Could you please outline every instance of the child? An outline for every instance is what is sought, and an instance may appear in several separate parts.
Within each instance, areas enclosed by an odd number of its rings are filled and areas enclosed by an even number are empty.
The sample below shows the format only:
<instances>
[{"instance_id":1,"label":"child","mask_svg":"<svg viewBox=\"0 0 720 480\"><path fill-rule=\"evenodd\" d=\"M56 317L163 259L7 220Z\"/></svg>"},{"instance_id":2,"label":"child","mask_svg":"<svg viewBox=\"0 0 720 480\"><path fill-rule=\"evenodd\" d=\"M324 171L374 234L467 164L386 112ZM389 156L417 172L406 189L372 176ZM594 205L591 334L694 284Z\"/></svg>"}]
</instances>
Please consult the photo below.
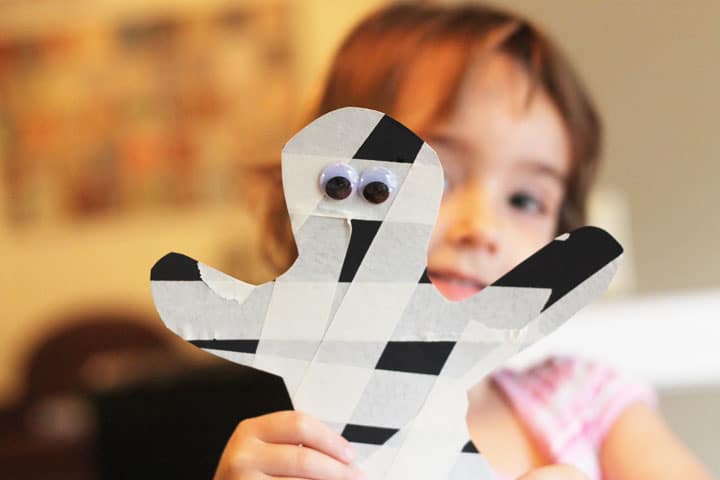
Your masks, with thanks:
<instances>
[{"instance_id":1,"label":"child","mask_svg":"<svg viewBox=\"0 0 720 480\"><path fill-rule=\"evenodd\" d=\"M386 112L422 136L437 152L447 176L446 190L428 253L428 273L435 287L450 300L459 301L478 292L556 236L584 224L587 194L598 164L601 125L594 106L567 60L537 28L523 19L495 9L478 6L453 7L403 4L388 7L367 18L348 37L335 59L320 102L311 118L343 106L362 106ZM674 438L655 411L654 391L599 364L574 358L553 358L522 373L501 369L469 391L468 425L472 440L502 478L563 480L578 479L709 479L694 457ZM241 422L226 447L216 474L217 479L298 478L326 480L365 478L353 464L349 443L322 423L299 412L279 412ZM279 232L287 253L293 240L286 232Z\"/></svg>"}]
</instances>

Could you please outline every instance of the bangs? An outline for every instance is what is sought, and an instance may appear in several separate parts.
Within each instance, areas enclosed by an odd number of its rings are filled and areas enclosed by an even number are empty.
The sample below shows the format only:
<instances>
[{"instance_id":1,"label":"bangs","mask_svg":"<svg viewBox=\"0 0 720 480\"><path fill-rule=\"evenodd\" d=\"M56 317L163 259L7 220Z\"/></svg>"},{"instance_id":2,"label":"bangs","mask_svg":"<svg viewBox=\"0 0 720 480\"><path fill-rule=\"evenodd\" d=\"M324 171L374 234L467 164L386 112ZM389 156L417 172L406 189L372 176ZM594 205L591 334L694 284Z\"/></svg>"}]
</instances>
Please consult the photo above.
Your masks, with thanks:
<instances>
[{"instance_id":1,"label":"bangs","mask_svg":"<svg viewBox=\"0 0 720 480\"><path fill-rule=\"evenodd\" d=\"M553 93L551 67L549 60L553 57L550 51L551 46L541 33L525 22L517 26L518 28L505 38L502 44L498 46L500 51L509 55L519 62L524 68L528 76L530 83L526 100L528 106L539 89L544 89L549 93L552 100L560 110L561 106Z\"/></svg>"},{"instance_id":2,"label":"bangs","mask_svg":"<svg viewBox=\"0 0 720 480\"><path fill-rule=\"evenodd\" d=\"M466 73L472 49L472 43L469 39L447 40L437 42L427 41L418 46L414 55L406 64L398 68L396 94L390 106L391 115L422 136L429 126L451 113L459 87Z\"/></svg>"},{"instance_id":3,"label":"bangs","mask_svg":"<svg viewBox=\"0 0 720 480\"><path fill-rule=\"evenodd\" d=\"M425 131L431 123L441 121L453 112L458 92L467 72L472 65L490 60L496 54L507 54L523 67L529 81L524 107L528 108L538 89L546 89L545 80L548 76L544 59L548 57L542 37L528 25L517 21L508 21L478 30L478 24L466 18L458 19L465 21L465 26L451 20L438 25L438 29L419 41L413 50L413 55L397 68L393 90L396 94L388 108L396 118L419 133Z\"/></svg>"}]
</instances>

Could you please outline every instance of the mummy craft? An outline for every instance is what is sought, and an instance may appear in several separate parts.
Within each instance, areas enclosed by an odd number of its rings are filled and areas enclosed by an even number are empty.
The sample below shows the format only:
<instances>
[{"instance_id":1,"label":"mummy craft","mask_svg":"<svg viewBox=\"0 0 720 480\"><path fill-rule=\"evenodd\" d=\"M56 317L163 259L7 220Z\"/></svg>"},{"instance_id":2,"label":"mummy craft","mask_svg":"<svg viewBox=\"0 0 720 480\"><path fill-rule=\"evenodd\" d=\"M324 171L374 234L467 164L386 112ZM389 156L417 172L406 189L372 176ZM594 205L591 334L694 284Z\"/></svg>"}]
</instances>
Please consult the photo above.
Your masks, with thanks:
<instances>
[{"instance_id":1,"label":"mummy craft","mask_svg":"<svg viewBox=\"0 0 720 480\"><path fill-rule=\"evenodd\" d=\"M555 239L500 279L465 301L451 303L438 293L428 279L426 265L428 243L441 201L444 174L434 151L410 130L379 111L346 107L321 116L293 137L281 152L284 192L299 255L292 267L274 281L256 286L245 283L184 255L171 252L156 263L151 272L151 286L156 308L167 327L193 344L226 359L282 376L296 408L325 421L355 445L359 464L371 479L489 479L495 477L469 439L465 420L468 389L513 354L551 332L606 289L617 268L622 248L609 234L595 227L584 227Z\"/></svg>"}]
</instances>

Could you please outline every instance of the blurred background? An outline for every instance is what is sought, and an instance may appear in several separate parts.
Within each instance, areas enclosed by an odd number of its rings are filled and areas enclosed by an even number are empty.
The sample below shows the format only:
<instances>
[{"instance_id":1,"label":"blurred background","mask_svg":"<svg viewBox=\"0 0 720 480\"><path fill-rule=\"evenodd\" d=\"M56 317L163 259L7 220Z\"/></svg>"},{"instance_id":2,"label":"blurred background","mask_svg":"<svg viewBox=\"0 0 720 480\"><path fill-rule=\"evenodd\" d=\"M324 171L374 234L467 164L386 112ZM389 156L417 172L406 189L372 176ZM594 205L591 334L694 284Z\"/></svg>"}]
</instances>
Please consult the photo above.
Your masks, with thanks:
<instances>
[{"instance_id":1,"label":"blurred background","mask_svg":"<svg viewBox=\"0 0 720 480\"><path fill-rule=\"evenodd\" d=\"M272 280L277 274L259 251L266 196L279 194L275 167L283 144L300 128L338 43L355 22L385 1L261 0L73 0L0 0L0 277L0 408L0 461L17 466L37 458L66 459L71 444L79 453L90 450L67 441L88 434L88 414L72 393L81 388L104 392L142 378L169 378L187 369L218 367L218 363L165 332L153 308L149 287L149 267L167 251L181 251L250 282ZM512 361L520 366L550 352L579 352L608 360L658 385L662 408L675 431L720 476L720 353L720 265L718 195L720 188L720 137L717 133L720 77L720 3L713 1L654 1L497 0L490 2L522 12L545 27L570 56L598 102L608 128L605 163L591 209L591 223L605 227L619 238L628 252L621 271L604 300L588 308L555 335ZM59 478L79 478L94 472L81 469ZM32 478L27 470L13 478Z\"/></svg>"}]
</instances>

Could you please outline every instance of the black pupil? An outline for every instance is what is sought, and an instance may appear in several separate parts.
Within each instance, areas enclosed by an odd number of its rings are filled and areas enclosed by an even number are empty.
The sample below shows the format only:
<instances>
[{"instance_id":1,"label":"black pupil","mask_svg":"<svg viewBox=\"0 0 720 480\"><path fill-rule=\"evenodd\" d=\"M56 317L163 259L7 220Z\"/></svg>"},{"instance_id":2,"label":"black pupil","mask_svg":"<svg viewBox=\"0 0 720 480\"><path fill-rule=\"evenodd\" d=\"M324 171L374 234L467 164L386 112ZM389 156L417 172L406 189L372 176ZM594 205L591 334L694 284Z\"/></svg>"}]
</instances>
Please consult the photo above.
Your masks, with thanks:
<instances>
[{"instance_id":1,"label":"black pupil","mask_svg":"<svg viewBox=\"0 0 720 480\"><path fill-rule=\"evenodd\" d=\"M389 196L389 191L388 187L385 183L378 181L368 183L363 190L363 196L369 201L373 203L378 204L384 202Z\"/></svg>"},{"instance_id":2,"label":"black pupil","mask_svg":"<svg viewBox=\"0 0 720 480\"><path fill-rule=\"evenodd\" d=\"M325 185L325 191L329 197L337 200L341 200L347 198L351 194L352 190L351 183L347 178L341 176L337 176L328 180Z\"/></svg>"}]
</instances>

